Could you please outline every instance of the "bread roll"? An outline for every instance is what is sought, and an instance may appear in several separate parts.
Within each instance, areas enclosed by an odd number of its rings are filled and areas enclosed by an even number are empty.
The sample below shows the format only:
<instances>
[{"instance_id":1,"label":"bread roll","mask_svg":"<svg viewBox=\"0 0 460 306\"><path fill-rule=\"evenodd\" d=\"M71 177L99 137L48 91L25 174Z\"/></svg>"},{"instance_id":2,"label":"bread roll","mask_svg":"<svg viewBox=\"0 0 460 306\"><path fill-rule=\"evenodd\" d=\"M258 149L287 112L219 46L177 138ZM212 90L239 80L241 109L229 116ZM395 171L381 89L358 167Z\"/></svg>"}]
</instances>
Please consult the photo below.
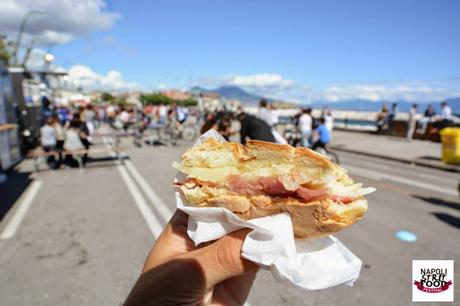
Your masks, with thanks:
<instances>
[{"instance_id":1,"label":"bread roll","mask_svg":"<svg viewBox=\"0 0 460 306\"><path fill-rule=\"evenodd\" d=\"M355 184L344 169L333 163L324 156L306 148L295 148L291 146L251 140L244 146L238 143L222 142L209 138L201 144L186 151L180 164L176 163L172 165L187 175L185 181L175 183L191 205L199 207L224 207L246 220L270 215L282 212L289 212L293 223L294 235L298 238L311 238L329 235L353 224L363 217L367 209L367 202L362 195L375 191L375 188L362 188L360 184Z\"/></svg>"}]
</instances>

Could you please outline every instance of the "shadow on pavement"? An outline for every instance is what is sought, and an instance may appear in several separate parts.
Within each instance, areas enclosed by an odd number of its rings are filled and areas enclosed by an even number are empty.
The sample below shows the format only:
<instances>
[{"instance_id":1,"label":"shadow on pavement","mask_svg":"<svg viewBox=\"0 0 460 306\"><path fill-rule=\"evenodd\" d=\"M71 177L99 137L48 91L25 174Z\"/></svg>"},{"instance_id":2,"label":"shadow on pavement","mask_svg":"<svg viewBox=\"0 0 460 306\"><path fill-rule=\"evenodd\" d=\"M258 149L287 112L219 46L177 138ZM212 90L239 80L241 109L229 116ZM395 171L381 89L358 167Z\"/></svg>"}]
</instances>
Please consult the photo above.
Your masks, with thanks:
<instances>
[{"instance_id":1,"label":"shadow on pavement","mask_svg":"<svg viewBox=\"0 0 460 306\"><path fill-rule=\"evenodd\" d=\"M439 157L435 156L421 156L417 158L424 160L440 161L442 160Z\"/></svg>"},{"instance_id":2,"label":"shadow on pavement","mask_svg":"<svg viewBox=\"0 0 460 306\"><path fill-rule=\"evenodd\" d=\"M443 213L432 213L435 217L451 226L455 227L458 229L460 229L460 218L458 218L449 214Z\"/></svg>"},{"instance_id":3,"label":"shadow on pavement","mask_svg":"<svg viewBox=\"0 0 460 306\"><path fill-rule=\"evenodd\" d=\"M6 182L0 184L0 219L1 221L8 211L14 204L22 194L27 188L32 181L30 177L31 172L20 172L12 171L7 173L8 178Z\"/></svg>"},{"instance_id":4,"label":"shadow on pavement","mask_svg":"<svg viewBox=\"0 0 460 306\"><path fill-rule=\"evenodd\" d=\"M433 205L442 206L458 210L460 210L460 204L459 202L455 202L447 201L443 199L431 197L426 197L418 195L412 195L412 197L422 200Z\"/></svg>"}]
</instances>

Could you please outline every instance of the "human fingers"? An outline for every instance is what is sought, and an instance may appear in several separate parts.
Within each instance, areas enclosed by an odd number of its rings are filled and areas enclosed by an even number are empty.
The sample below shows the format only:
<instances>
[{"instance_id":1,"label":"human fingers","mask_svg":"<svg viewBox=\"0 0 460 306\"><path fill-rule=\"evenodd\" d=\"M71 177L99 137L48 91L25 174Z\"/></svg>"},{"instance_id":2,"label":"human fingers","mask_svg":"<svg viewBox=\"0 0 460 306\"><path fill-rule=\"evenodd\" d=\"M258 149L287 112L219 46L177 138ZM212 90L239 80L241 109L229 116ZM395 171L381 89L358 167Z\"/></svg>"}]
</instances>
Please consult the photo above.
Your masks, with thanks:
<instances>
[{"instance_id":1,"label":"human fingers","mask_svg":"<svg viewBox=\"0 0 460 306\"><path fill-rule=\"evenodd\" d=\"M236 277L228 279L220 283L214 288L212 296L212 300L211 304L214 306L223 305L221 306L236 305L242 305L246 302L254 281L256 277L258 270Z\"/></svg>"},{"instance_id":2,"label":"human fingers","mask_svg":"<svg viewBox=\"0 0 460 306\"><path fill-rule=\"evenodd\" d=\"M149 253L143 268L143 273L163 263L172 257L196 249L195 245L189 238L187 234L188 215L178 209L176 211L160 235Z\"/></svg>"},{"instance_id":3,"label":"human fingers","mask_svg":"<svg viewBox=\"0 0 460 306\"><path fill-rule=\"evenodd\" d=\"M257 265L241 257L241 251L245 237L252 229L244 229L232 233L222 238L207 246L175 257L175 258L188 259L195 259L202 268L205 281L206 288L211 288L225 280L245 274L258 269Z\"/></svg>"}]
</instances>

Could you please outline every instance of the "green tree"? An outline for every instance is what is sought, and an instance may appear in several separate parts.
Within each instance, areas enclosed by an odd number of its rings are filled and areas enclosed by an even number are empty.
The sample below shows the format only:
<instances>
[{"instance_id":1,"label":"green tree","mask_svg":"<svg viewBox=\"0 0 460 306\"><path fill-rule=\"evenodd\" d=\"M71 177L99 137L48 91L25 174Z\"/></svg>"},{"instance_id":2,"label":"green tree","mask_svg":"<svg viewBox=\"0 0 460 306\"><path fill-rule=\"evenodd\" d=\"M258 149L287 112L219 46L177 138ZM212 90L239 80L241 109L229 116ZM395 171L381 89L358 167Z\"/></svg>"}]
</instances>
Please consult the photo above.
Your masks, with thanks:
<instances>
[{"instance_id":1,"label":"green tree","mask_svg":"<svg viewBox=\"0 0 460 306\"><path fill-rule=\"evenodd\" d=\"M105 92L101 94L101 100L104 102L111 102L115 100L115 97L111 94L107 92Z\"/></svg>"},{"instance_id":2,"label":"green tree","mask_svg":"<svg viewBox=\"0 0 460 306\"><path fill-rule=\"evenodd\" d=\"M159 105L160 104L169 105L173 103L174 101L170 98L161 93L157 93L153 92L155 93L145 93L140 96L140 99L143 104Z\"/></svg>"},{"instance_id":3,"label":"green tree","mask_svg":"<svg viewBox=\"0 0 460 306\"><path fill-rule=\"evenodd\" d=\"M3 66L8 66L11 58L11 54L7 49L6 38L0 36L0 64L5 65Z\"/></svg>"},{"instance_id":4,"label":"green tree","mask_svg":"<svg viewBox=\"0 0 460 306\"><path fill-rule=\"evenodd\" d=\"M192 98L188 98L188 99L177 101L178 106L179 105L186 106L195 106L199 103L194 99Z\"/></svg>"}]
</instances>

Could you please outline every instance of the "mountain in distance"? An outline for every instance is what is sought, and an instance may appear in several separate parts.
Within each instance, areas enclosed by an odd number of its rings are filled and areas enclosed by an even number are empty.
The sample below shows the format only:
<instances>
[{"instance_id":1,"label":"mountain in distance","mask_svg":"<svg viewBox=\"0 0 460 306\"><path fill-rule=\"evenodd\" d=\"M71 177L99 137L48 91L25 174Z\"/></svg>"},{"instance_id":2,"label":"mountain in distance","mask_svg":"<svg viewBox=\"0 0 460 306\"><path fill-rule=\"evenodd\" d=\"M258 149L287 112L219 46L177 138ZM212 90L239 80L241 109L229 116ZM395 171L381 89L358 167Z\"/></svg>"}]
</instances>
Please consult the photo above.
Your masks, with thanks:
<instances>
[{"instance_id":1,"label":"mountain in distance","mask_svg":"<svg viewBox=\"0 0 460 306\"><path fill-rule=\"evenodd\" d=\"M258 103L263 97L249 92L237 86L228 86L222 86L215 89L207 89L197 86L190 88L190 92L194 94L198 94L201 92L209 92L216 93L226 100L235 99L239 100L243 105L250 106L258 105ZM328 107L332 109L345 110L368 111L379 111L384 103L383 101L375 101L360 99L356 99L354 100L342 101L338 102L320 101L316 101L309 104L299 104L299 107L305 106L303 107L321 108ZM457 97L444 100L450 105L454 114L460 114L460 97ZM428 104L432 104L436 112L440 113L440 101L436 101L434 102L418 103L418 112L424 112ZM413 103L405 101L396 101L398 104L398 111L405 112L409 111ZM387 106L391 111L392 102L387 102ZM280 100L264 97L269 101L278 101Z\"/></svg>"},{"instance_id":2,"label":"mountain in distance","mask_svg":"<svg viewBox=\"0 0 460 306\"><path fill-rule=\"evenodd\" d=\"M207 89L197 86L190 88L190 93L197 94L201 92L210 92L219 94L223 98L227 100L236 99L240 101L244 105L254 105L258 103L263 97L255 94L250 93L237 86L225 85L227 86L221 86L215 89ZM273 100L272 98L267 100Z\"/></svg>"}]
</instances>

